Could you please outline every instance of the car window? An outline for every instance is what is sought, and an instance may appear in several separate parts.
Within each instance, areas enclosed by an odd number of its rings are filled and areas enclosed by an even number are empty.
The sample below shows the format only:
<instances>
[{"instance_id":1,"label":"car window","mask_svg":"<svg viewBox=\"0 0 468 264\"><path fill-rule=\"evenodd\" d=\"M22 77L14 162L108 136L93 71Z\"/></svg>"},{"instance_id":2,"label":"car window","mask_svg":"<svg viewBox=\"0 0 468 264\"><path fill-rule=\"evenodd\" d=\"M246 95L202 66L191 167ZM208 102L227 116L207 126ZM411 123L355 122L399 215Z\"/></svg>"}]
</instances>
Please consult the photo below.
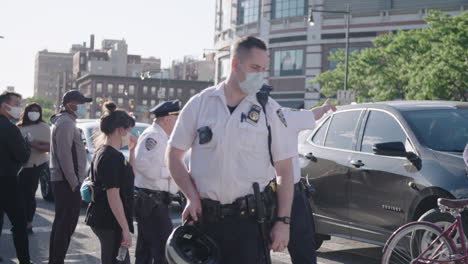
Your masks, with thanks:
<instances>
[{"instance_id":1,"label":"car window","mask_svg":"<svg viewBox=\"0 0 468 264\"><path fill-rule=\"evenodd\" d=\"M353 139L358 122L361 111L358 111L350 111L335 113L332 118L331 123L328 129L328 133L325 140L325 146L329 147L352 150Z\"/></svg>"},{"instance_id":2,"label":"car window","mask_svg":"<svg viewBox=\"0 0 468 264\"><path fill-rule=\"evenodd\" d=\"M325 136L328 126L330 122L330 118L328 118L322 125L318 130L314 136L313 135L312 142L314 143L321 146L323 145Z\"/></svg>"},{"instance_id":3,"label":"car window","mask_svg":"<svg viewBox=\"0 0 468 264\"><path fill-rule=\"evenodd\" d=\"M404 145L406 142L406 135L396 119L387 113L381 111L377 111L373 110L369 114L364 131L363 139L361 146L361 151L371 153L374 151L372 149L374 144L388 142L402 142Z\"/></svg>"},{"instance_id":4,"label":"car window","mask_svg":"<svg viewBox=\"0 0 468 264\"><path fill-rule=\"evenodd\" d=\"M403 113L411 128L414 132L421 143L429 148L440 151L455 152L462 153L465 146L468 141L468 109L432 109L428 110L422 110L408 111Z\"/></svg>"}]
</instances>

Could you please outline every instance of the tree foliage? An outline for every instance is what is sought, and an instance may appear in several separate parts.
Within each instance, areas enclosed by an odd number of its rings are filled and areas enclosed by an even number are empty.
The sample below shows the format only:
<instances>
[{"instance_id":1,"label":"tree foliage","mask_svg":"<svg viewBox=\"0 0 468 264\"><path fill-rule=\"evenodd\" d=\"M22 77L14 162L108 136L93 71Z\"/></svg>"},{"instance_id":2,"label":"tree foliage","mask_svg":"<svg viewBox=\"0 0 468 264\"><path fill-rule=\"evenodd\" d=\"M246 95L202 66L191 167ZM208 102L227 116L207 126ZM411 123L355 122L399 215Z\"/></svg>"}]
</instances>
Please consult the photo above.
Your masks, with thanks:
<instances>
[{"instance_id":1,"label":"tree foliage","mask_svg":"<svg viewBox=\"0 0 468 264\"><path fill-rule=\"evenodd\" d=\"M357 101L376 101L402 99L407 100L454 100L467 101L468 89L468 12L452 17L439 11L430 11L425 18L428 26L424 28L382 35L373 41L374 48L364 49L360 54L355 52L350 54L348 88L356 91ZM321 92L328 97L336 96L336 91L342 89L344 85L344 51L340 50L330 59L339 61L337 68L320 74L312 83L317 83L321 85Z\"/></svg>"}]
</instances>

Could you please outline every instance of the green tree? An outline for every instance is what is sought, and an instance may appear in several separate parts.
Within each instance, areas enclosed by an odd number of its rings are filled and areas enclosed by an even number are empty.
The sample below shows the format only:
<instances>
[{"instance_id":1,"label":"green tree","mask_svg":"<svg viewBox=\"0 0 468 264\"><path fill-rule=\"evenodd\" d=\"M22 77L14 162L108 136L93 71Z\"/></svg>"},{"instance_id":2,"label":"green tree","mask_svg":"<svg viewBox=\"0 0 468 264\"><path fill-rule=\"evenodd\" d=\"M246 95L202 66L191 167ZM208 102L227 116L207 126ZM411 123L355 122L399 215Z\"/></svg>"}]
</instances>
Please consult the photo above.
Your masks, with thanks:
<instances>
[{"instance_id":1,"label":"green tree","mask_svg":"<svg viewBox=\"0 0 468 264\"><path fill-rule=\"evenodd\" d=\"M29 103L34 102L38 104L42 107L43 115L43 119L45 122L49 122L50 118L55 112L54 104L54 100L49 99L40 97L29 97L31 98L26 98L24 101L24 105L25 105Z\"/></svg>"},{"instance_id":2,"label":"green tree","mask_svg":"<svg viewBox=\"0 0 468 264\"><path fill-rule=\"evenodd\" d=\"M375 101L400 99L417 100L456 100L467 101L468 85L468 12L452 17L439 11L430 11L425 19L429 27L407 31L400 31L394 34L384 34L373 41L374 48L365 49L360 53L350 53L348 88L356 91L358 101L370 100ZM343 89L344 73L344 50L340 50L330 58L339 62L335 70L325 72L319 75L312 83L317 83L321 85L321 92L327 96L335 96L337 90Z\"/></svg>"}]
</instances>

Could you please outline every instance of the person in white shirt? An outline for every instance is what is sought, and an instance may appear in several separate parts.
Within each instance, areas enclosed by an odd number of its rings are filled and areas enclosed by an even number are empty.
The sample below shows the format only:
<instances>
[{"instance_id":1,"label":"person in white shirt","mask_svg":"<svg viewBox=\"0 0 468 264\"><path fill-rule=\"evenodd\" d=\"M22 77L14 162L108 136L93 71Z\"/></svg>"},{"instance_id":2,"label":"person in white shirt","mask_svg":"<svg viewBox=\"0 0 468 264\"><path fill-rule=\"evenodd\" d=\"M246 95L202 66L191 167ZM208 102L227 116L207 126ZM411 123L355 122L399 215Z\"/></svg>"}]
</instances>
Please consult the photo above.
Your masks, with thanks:
<instances>
[{"instance_id":1,"label":"person in white shirt","mask_svg":"<svg viewBox=\"0 0 468 264\"><path fill-rule=\"evenodd\" d=\"M150 110L156 117L152 125L145 130L139 138L136 148L135 163L135 189L137 190L136 217L138 224L138 232L137 245L135 254L136 258L135 264L158 263L165 263L165 244L173 228L169 213L169 205L171 201L171 197L178 193L178 187L170 176L169 171L165 163L165 154L167 142L176 122L180 109L180 101L169 101L161 103Z\"/></svg>"},{"instance_id":2,"label":"person in white shirt","mask_svg":"<svg viewBox=\"0 0 468 264\"><path fill-rule=\"evenodd\" d=\"M322 106L309 110L302 110L287 108L281 108L280 111L288 121L287 125L288 133L287 139L289 144L296 147L296 154L293 160L294 188L294 196L291 215L291 230L290 241L288 247L292 263L296 264L316 264L315 239L314 223L311 211L306 196L304 184L301 181L301 170L297 151L298 141L298 134L303 130L311 130L315 128L315 123L326 113L331 110L336 112L336 107L327 100Z\"/></svg>"},{"instance_id":3,"label":"person in white shirt","mask_svg":"<svg viewBox=\"0 0 468 264\"><path fill-rule=\"evenodd\" d=\"M29 103L25 108L17 124L23 136L29 138L31 141L31 155L27 163L23 164L23 168L18 176L18 180L23 197L25 206L25 212L26 216L28 233L33 234L32 225L33 219L36 209L36 200L35 196L38 186L41 172L48 169L49 154L46 152L50 152L50 129L47 123L42 120L42 107L36 103Z\"/></svg>"},{"instance_id":4,"label":"person in white shirt","mask_svg":"<svg viewBox=\"0 0 468 264\"><path fill-rule=\"evenodd\" d=\"M254 37L247 37L239 40L231 52L231 72L227 80L192 97L182 110L168 145L168 162L171 175L187 198L187 204L182 216L184 221L190 216L203 232L209 236L218 244L222 255L221 264L255 264L260 263L269 256L269 250L261 246L267 241L261 238L261 230L256 220L256 211L248 209L247 205L253 195L253 183L259 183L260 191L264 191L276 172L278 209L273 227L269 235L271 241L270 248L275 251L285 250L289 240L289 223L293 194L292 158L297 152L297 148L292 148L283 140L286 135L285 119L276 112L281 107L270 97L264 108L255 96L264 83L264 72L269 64L267 48L263 41ZM190 172L184 163L184 155L191 148ZM271 127L271 158L268 141L269 135L267 124Z\"/></svg>"}]
</instances>

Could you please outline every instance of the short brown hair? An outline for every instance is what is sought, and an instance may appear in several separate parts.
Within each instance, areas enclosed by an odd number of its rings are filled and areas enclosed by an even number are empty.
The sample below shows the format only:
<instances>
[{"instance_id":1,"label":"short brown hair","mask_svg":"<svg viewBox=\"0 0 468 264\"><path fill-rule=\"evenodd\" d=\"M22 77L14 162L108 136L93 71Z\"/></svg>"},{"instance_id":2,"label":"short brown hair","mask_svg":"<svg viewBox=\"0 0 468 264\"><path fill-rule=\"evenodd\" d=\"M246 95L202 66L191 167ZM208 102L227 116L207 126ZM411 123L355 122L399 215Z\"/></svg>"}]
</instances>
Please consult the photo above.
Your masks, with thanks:
<instances>
[{"instance_id":1,"label":"short brown hair","mask_svg":"<svg viewBox=\"0 0 468 264\"><path fill-rule=\"evenodd\" d=\"M236 42L234 46L232 52L234 57L235 56L240 57L244 55L252 49L257 48L262 50L267 51L267 47L264 41L258 38L252 36L248 36L242 38Z\"/></svg>"}]
</instances>

